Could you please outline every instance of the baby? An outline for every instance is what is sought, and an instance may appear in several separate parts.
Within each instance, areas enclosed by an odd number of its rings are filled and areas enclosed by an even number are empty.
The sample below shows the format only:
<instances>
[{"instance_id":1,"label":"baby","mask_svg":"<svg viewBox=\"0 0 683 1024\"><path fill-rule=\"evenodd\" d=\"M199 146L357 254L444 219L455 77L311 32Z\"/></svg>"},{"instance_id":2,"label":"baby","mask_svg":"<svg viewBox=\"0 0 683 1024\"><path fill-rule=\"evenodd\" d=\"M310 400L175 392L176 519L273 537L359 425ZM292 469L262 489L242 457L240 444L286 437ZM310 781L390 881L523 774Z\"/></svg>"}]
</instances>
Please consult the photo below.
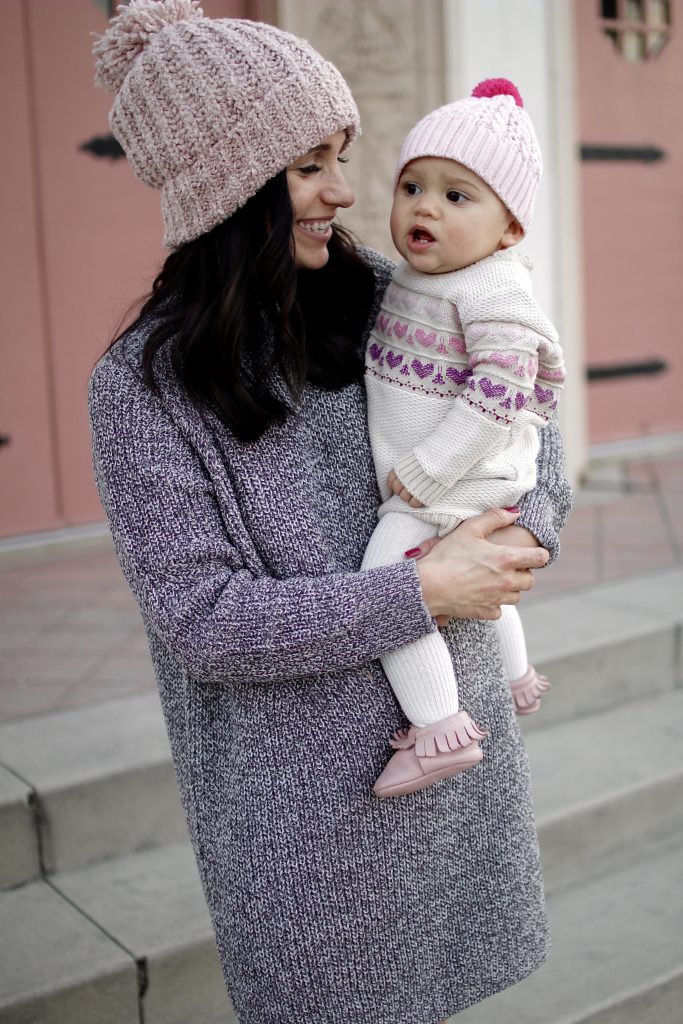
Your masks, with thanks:
<instances>
[{"instance_id":1,"label":"baby","mask_svg":"<svg viewBox=\"0 0 683 1024\"><path fill-rule=\"evenodd\" d=\"M531 295L530 260L513 249L529 227L543 167L537 138L516 87L504 79L488 79L475 88L470 98L438 108L420 121L407 136L399 159L391 218L392 238L403 259L394 273L366 350L366 378L370 436L383 505L362 566L367 569L400 560L406 551L438 533L442 537L466 519L493 507L511 507L535 485L535 462L539 444L537 428L554 416L565 374L557 333ZM460 706L454 668L443 636L436 632L384 656L380 661L412 728L398 732L390 743L396 751L373 788L380 798L410 793L477 764L483 756L479 742L486 734ZM518 714L535 712L549 683L528 665L522 625L513 606L503 606L498 629L503 659Z\"/></svg>"}]
</instances>

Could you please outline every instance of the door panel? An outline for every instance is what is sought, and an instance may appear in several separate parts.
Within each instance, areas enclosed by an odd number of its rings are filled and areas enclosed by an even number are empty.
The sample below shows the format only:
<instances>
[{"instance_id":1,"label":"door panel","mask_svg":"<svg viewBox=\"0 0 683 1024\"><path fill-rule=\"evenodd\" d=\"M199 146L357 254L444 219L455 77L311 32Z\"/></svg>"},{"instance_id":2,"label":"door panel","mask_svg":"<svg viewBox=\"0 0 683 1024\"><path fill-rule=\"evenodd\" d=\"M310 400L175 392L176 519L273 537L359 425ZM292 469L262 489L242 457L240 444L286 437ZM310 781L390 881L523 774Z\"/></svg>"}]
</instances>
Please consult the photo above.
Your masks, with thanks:
<instances>
[{"instance_id":1,"label":"door panel","mask_svg":"<svg viewBox=\"0 0 683 1024\"><path fill-rule=\"evenodd\" d=\"M21 0L5 0L0 6L0 136L3 140L2 185L0 192L0 223L3 229L0 250L0 434L10 440L0 447L0 536L45 529L61 525L55 468L54 421L45 326L46 318L38 244L40 229L33 172L29 85L24 18Z\"/></svg>"},{"instance_id":2,"label":"door panel","mask_svg":"<svg viewBox=\"0 0 683 1024\"><path fill-rule=\"evenodd\" d=\"M590 146L657 147L665 152L665 158L648 163L638 160L583 160L582 173L587 356L589 366L613 367L659 360L667 364L664 372L593 381L588 385L590 440L598 442L683 430L683 366L681 336L683 314L683 117L683 0L670 3L673 33L657 57L641 62L629 61L602 30L598 0L578 0L576 4L580 141ZM619 16L627 14L626 0L619 0Z\"/></svg>"},{"instance_id":3,"label":"door panel","mask_svg":"<svg viewBox=\"0 0 683 1024\"><path fill-rule=\"evenodd\" d=\"M0 109L2 120L3 156L0 216L4 234L0 257L2 375L0 379L0 436L10 436L11 442L0 447L0 537L101 520L102 513L92 477L86 386L93 364L109 343L127 307L148 290L164 254L158 193L139 184L125 160L96 157L81 144L107 133L112 95L94 87L92 34L104 32L107 22L104 5L93 0L65 0L60 4L41 0L2 0L0 7ZM208 16L258 16L262 11L262 2L242 0L209 0L202 5Z\"/></svg>"}]
</instances>

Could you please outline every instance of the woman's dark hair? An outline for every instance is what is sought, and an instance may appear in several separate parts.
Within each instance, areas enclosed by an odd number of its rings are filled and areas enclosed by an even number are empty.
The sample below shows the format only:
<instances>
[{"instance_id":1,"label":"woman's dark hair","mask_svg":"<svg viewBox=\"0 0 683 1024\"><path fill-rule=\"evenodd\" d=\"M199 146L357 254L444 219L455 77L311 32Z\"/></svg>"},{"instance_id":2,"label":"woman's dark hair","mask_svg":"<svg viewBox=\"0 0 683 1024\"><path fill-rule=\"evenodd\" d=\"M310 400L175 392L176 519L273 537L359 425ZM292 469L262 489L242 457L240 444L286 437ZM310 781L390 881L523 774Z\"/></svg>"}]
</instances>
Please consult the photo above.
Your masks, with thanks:
<instances>
[{"instance_id":1,"label":"woman's dark hair","mask_svg":"<svg viewBox=\"0 0 683 1024\"><path fill-rule=\"evenodd\" d=\"M154 362L159 349L168 343L173 370L193 399L210 407L244 442L260 437L272 422L283 419L289 408L287 397L272 386L273 369L284 380L290 399L298 400L306 380L331 391L360 378L362 371L361 338L374 298L374 274L357 252L350 235L334 225L327 265L318 271L296 270L293 255L293 213L284 170L269 182L228 220L168 256L135 323L151 317L155 322L143 348L142 363L144 382L155 391Z\"/></svg>"}]
</instances>

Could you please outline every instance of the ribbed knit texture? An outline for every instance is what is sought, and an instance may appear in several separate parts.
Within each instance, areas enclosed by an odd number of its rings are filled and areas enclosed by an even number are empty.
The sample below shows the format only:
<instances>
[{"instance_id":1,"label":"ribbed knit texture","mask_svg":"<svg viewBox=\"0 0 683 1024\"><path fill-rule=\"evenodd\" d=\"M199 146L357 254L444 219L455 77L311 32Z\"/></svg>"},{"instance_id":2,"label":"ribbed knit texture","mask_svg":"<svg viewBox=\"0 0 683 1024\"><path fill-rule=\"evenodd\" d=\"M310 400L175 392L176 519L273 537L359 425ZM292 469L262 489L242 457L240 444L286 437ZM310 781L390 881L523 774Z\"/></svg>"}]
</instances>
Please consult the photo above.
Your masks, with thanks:
<instances>
[{"instance_id":1,"label":"ribbed knit texture","mask_svg":"<svg viewBox=\"0 0 683 1024\"><path fill-rule=\"evenodd\" d=\"M191 0L132 0L112 21L108 30L95 45L98 84L117 92L110 116L111 129L125 151L138 179L160 190L165 229L165 246L175 247L199 237L224 220L289 163L337 131L346 131L348 146L359 130L359 115L352 95L339 71L305 41L273 26L237 19L208 19Z\"/></svg>"},{"instance_id":2,"label":"ribbed knit texture","mask_svg":"<svg viewBox=\"0 0 683 1024\"><path fill-rule=\"evenodd\" d=\"M380 490L385 501L380 514L393 511L412 514L439 527L442 534L487 508L513 506L535 484L535 461L538 448L537 427L554 416L566 372L556 332L532 296L528 258L508 248L457 272L434 275L422 274L401 262L386 293L365 352L370 434ZM396 496L391 496L386 480L392 468L409 491L426 507L415 511Z\"/></svg>"},{"instance_id":3,"label":"ribbed knit texture","mask_svg":"<svg viewBox=\"0 0 683 1024\"><path fill-rule=\"evenodd\" d=\"M405 715L412 725L421 726L434 723L458 712L459 708L458 686L448 646L439 632L433 632L411 643L384 654L380 660L393 691ZM390 513L380 519L365 552L362 569L371 569L403 561L407 550L417 547L434 534L434 527L413 516Z\"/></svg>"},{"instance_id":4,"label":"ribbed knit texture","mask_svg":"<svg viewBox=\"0 0 683 1024\"><path fill-rule=\"evenodd\" d=\"M490 727L484 765L407 799L378 801L369 790L391 754L386 737L404 723L376 657L432 629L411 562L359 574L362 556L375 524L378 495L366 429L364 387L358 383L332 393L308 386L294 415L253 444L243 445L210 416L197 411L176 383L164 354L158 361L159 397L140 382L139 355L148 328L141 327L100 361L92 377L90 399L97 481L123 569L139 602L149 635L178 781L216 934L219 953L240 1024L432 1024L527 975L544 960L547 932L527 762L490 623L454 622L446 634L470 712ZM570 507L558 435L554 424L543 431L538 488L524 503L522 521L556 554L557 532ZM381 292L389 280L389 262L374 259Z\"/></svg>"},{"instance_id":5,"label":"ribbed knit texture","mask_svg":"<svg viewBox=\"0 0 683 1024\"><path fill-rule=\"evenodd\" d=\"M535 202L543 170L540 148L530 117L511 95L471 96L443 106L429 113L409 132L403 144L395 174L394 188L403 169L410 161L427 156L451 159L474 171L498 196L526 231L531 226Z\"/></svg>"},{"instance_id":6,"label":"ribbed knit texture","mask_svg":"<svg viewBox=\"0 0 683 1024\"><path fill-rule=\"evenodd\" d=\"M526 642L521 619L516 607L504 604L501 608L501 618L495 622L496 629L498 636L505 675L509 683L516 681L524 675L528 668L528 659Z\"/></svg>"}]
</instances>

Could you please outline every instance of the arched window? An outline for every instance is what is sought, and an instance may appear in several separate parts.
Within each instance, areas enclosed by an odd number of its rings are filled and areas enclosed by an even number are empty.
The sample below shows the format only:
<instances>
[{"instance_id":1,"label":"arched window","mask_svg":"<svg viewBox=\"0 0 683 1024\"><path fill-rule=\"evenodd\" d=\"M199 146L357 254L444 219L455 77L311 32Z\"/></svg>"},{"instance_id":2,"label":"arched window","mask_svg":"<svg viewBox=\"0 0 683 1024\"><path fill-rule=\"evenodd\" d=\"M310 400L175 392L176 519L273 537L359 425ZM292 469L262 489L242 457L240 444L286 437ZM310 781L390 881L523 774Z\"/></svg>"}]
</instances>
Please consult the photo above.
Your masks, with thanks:
<instances>
[{"instance_id":1,"label":"arched window","mask_svg":"<svg viewBox=\"0 0 683 1024\"><path fill-rule=\"evenodd\" d=\"M599 11L601 27L603 31L612 41L616 49L627 61L635 63L655 58L666 44L671 34L671 0L599 0Z\"/></svg>"}]
</instances>

